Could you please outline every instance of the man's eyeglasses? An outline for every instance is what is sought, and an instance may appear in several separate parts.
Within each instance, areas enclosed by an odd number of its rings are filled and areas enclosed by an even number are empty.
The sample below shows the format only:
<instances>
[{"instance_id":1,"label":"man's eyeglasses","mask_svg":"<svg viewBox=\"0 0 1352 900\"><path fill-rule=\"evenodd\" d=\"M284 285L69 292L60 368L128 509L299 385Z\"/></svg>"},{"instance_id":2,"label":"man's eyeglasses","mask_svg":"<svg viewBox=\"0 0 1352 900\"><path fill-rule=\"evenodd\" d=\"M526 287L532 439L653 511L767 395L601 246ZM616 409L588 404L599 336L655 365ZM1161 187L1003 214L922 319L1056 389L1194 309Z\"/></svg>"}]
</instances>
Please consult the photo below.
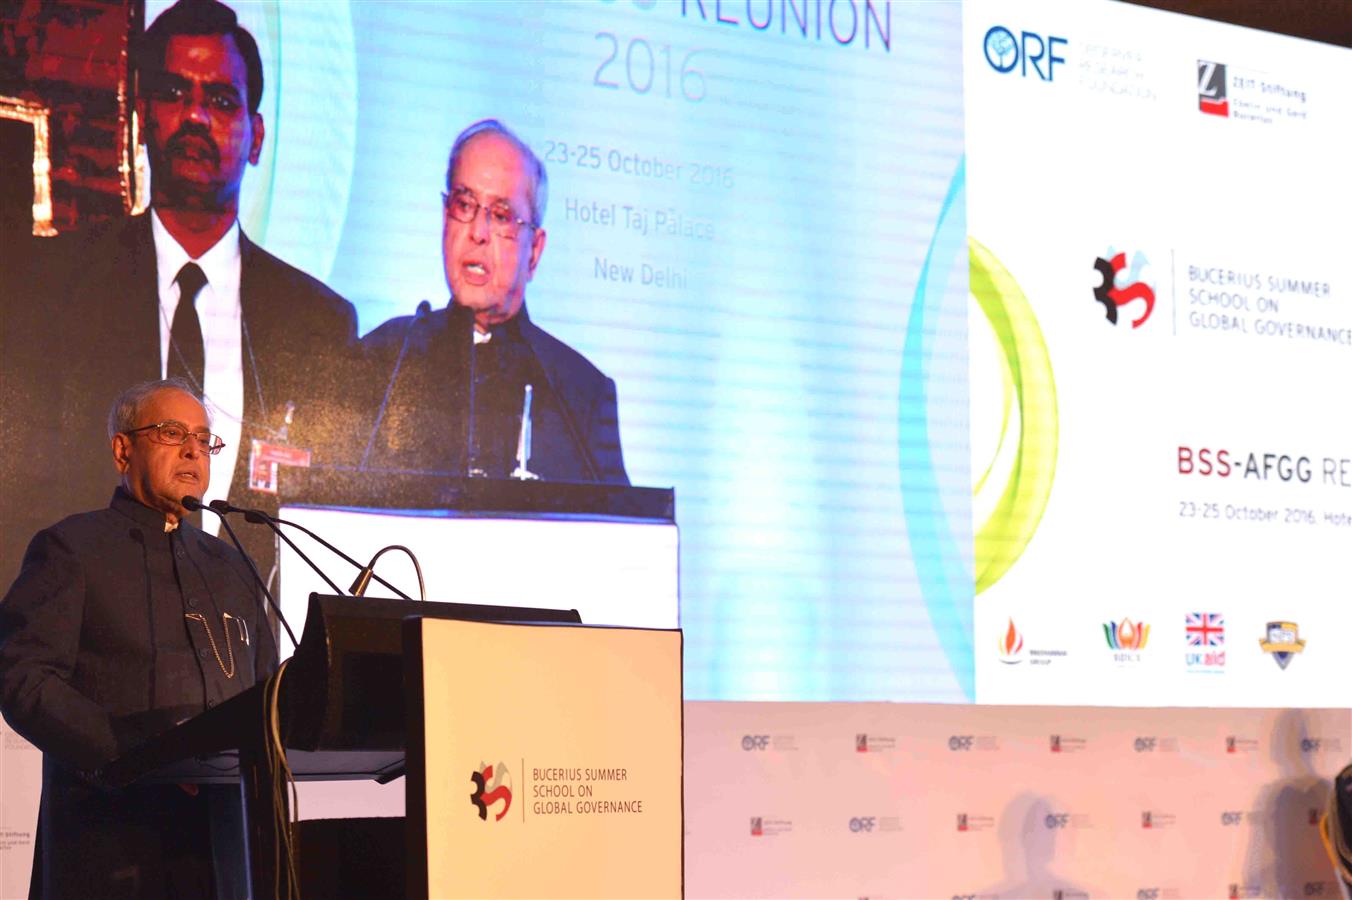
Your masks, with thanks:
<instances>
[{"instance_id":1,"label":"man's eyeglasses","mask_svg":"<svg viewBox=\"0 0 1352 900\"><path fill-rule=\"evenodd\" d=\"M208 431L193 432L181 423L173 421L165 421L128 430L126 434L131 435L141 432L152 431L151 439L168 446L180 446L186 443L189 438L195 438L206 453L216 456L225 446L225 442L218 436Z\"/></svg>"},{"instance_id":2,"label":"man's eyeglasses","mask_svg":"<svg viewBox=\"0 0 1352 900\"><path fill-rule=\"evenodd\" d=\"M472 194L465 190L459 190L448 194L442 193L443 202L448 215L453 219L464 224L473 223L481 208L485 211L491 232L496 236L515 240L521 227L525 226L534 229L538 227L532 223L517 216L508 204L501 201L488 205L482 205Z\"/></svg>"}]
</instances>

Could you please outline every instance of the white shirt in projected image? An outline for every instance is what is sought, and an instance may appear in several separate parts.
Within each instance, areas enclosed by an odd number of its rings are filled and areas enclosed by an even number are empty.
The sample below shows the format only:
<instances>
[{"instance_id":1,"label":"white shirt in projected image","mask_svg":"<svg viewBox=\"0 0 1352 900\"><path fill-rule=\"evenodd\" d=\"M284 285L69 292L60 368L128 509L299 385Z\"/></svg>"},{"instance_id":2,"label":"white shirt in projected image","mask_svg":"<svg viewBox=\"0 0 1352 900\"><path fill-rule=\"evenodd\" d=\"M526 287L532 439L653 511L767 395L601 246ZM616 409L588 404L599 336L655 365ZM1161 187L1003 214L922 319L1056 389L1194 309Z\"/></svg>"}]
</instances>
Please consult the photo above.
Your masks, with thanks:
<instances>
[{"instance_id":1,"label":"white shirt in projected image","mask_svg":"<svg viewBox=\"0 0 1352 900\"><path fill-rule=\"evenodd\" d=\"M202 389L212 431L226 443L222 451L210 459L211 473L209 488L200 499L205 504L227 498L237 459L242 431L244 388L242 337L240 229L237 221L217 243L196 260L191 259L163 225L153 208L151 214L156 259L160 322L160 377L167 377L171 328L181 291L175 280L182 266L192 260L201 268L207 280L194 302L202 330L205 368ZM215 535L221 526L204 516L203 529Z\"/></svg>"}]
</instances>

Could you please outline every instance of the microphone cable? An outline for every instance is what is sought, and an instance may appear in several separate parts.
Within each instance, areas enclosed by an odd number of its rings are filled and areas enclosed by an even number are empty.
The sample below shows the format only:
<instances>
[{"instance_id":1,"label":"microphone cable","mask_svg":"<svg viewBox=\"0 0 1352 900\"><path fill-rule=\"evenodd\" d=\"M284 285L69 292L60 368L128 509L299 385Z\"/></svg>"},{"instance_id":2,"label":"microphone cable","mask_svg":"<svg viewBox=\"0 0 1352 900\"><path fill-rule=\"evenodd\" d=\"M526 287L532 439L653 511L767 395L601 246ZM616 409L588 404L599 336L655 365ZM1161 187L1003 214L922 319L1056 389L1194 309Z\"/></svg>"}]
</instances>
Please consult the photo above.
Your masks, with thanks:
<instances>
[{"instance_id":1,"label":"microphone cable","mask_svg":"<svg viewBox=\"0 0 1352 900\"><path fill-rule=\"evenodd\" d=\"M298 642L291 628L259 572L255 563L245 550L226 518L225 513L215 505L224 501L214 501L209 505L201 503L200 499L191 495L186 495L179 500L183 507L191 511L208 510L218 515L226 532L234 546L243 558L272 610L285 630L295 649L298 647ZM276 647L276 642L274 637L274 646L277 656L280 657L280 648ZM271 628L264 629L271 635ZM263 611L266 619L266 607Z\"/></svg>"}]
</instances>

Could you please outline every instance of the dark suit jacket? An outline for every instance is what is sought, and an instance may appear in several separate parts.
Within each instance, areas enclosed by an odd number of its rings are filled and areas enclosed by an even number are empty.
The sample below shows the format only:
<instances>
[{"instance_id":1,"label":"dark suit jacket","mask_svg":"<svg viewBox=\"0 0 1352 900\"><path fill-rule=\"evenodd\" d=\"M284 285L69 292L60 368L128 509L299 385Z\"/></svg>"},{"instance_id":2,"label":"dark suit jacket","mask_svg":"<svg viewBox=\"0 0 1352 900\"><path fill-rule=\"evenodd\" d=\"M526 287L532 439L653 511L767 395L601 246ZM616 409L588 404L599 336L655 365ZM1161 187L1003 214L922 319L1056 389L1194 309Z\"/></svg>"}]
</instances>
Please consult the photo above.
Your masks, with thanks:
<instances>
[{"instance_id":1,"label":"dark suit jacket","mask_svg":"<svg viewBox=\"0 0 1352 900\"><path fill-rule=\"evenodd\" d=\"M131 384L160 377L159 313L155 254L149 213L120 221L97 233L35 242L44 259L34 266L18 298L10 286L4 300L27 313L6 318L20 320L26 333L8 338L25 346L26 371L15 372L9 363L4 376L26 392L22 406L9 405L5 418L23 426L23 433L37 442L34 455L61 464L30 466L5 478L4 507L21 513L24 519L4 539L4 558L0 560L0 584L12 579L24 535L70 510L99 505L116 480L106 434L106 415L114 397ZM269 508L273 496L247 490L250 438L274 438L289 400L297 405L288 443L314 450L316 464L336 459L337 449L352 444L335 402L350 386L349 354L355 349L355 313L351 305L314 278L272 256L241 234L241 308L244 333L244 425L229 498L237 506ZM273 558L271 535L258 526L239 529L249 551L266 574Z\"/></svg>"},{"instance_id":2,"label":"dark suit jacket","mask_svg":"<svg viewBox=\"0 0 1352 900\"><path fill-rule=\"evenodd\" d=\"M450 304L444 308L389 320L362 339L371 388L370 449L361 464L371 469L465 474L465 457L472 316L467 309ZM533 378L531 470L545 479L628 484L620 441L615 384L586 358L533 323L524 307L505 326L529 346L539 377Z\"/></svg>"},{"instance_id":3,"label":"dark suit jacket","mask_svg":"<svg viewBox=\"0 0 1352 900\"><path fill-rule=\"evenodd\" d=\"M158 895L170 881L191 893L212 885L207 798L191 798L174 786L103 791L84 776L155 734L253 685L275 667L277 656L255 583L244 560L233 548L186 523L166 535L163 515L138 503L119 489L108 508L70 517L34 536L19 576L0 606L0 706L9 725L44 752L44 779L34 880L51 896Z\"/></svg>"}]
</instances>

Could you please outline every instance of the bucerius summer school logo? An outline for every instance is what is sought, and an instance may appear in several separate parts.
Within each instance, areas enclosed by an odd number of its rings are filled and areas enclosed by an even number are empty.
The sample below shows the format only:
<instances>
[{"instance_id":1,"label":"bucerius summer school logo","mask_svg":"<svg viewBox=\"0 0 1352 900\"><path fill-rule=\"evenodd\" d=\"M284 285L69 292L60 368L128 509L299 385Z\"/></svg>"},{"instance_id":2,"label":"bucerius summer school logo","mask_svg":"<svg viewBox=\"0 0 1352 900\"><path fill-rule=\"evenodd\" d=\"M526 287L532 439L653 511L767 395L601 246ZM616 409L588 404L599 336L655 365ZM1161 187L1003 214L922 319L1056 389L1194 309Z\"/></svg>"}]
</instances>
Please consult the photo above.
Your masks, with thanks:
<instances>
[{"instance_id":1,"label":"bucerius summer school logo","mask_svg":"<svg viewBox=\"0 0 1352 900\"><path fill-rule=\"evenodd\" d=\"M1151 317L1156 299L1153 285L1143 278L1143 270L1150 264L1148 259L1140 250L1132 255L1130 267L1125 278L1121 278L1124 269L1128 269L1126 252L1114 252L1110 249L1107 253L1094 259L1094 268L1101 277L1101 284L1093 288L1093 298L1103 305L1108 323L1118 325L1119 308L1140 299L1144 304L1136 318L1131 320L1133 329L1140 328Z\"/></svg>"},{"instance_id":2,"label":"bucerius summer school logo","mask_svg":"<svg viewBox=\"0 0 1352 900\"><path fill-rule=\"evenodd\" d=\"M502 806L495 814L494 821L500 821L507 813L511 806L512 797L510 772L504 762L500 761L495 764L480 764L479 768L471 773L471 779L476 789L469 795L470 802L477 809L478 817L487 822L490 807L502 800Z\"/></svg>"}]
</instances>

